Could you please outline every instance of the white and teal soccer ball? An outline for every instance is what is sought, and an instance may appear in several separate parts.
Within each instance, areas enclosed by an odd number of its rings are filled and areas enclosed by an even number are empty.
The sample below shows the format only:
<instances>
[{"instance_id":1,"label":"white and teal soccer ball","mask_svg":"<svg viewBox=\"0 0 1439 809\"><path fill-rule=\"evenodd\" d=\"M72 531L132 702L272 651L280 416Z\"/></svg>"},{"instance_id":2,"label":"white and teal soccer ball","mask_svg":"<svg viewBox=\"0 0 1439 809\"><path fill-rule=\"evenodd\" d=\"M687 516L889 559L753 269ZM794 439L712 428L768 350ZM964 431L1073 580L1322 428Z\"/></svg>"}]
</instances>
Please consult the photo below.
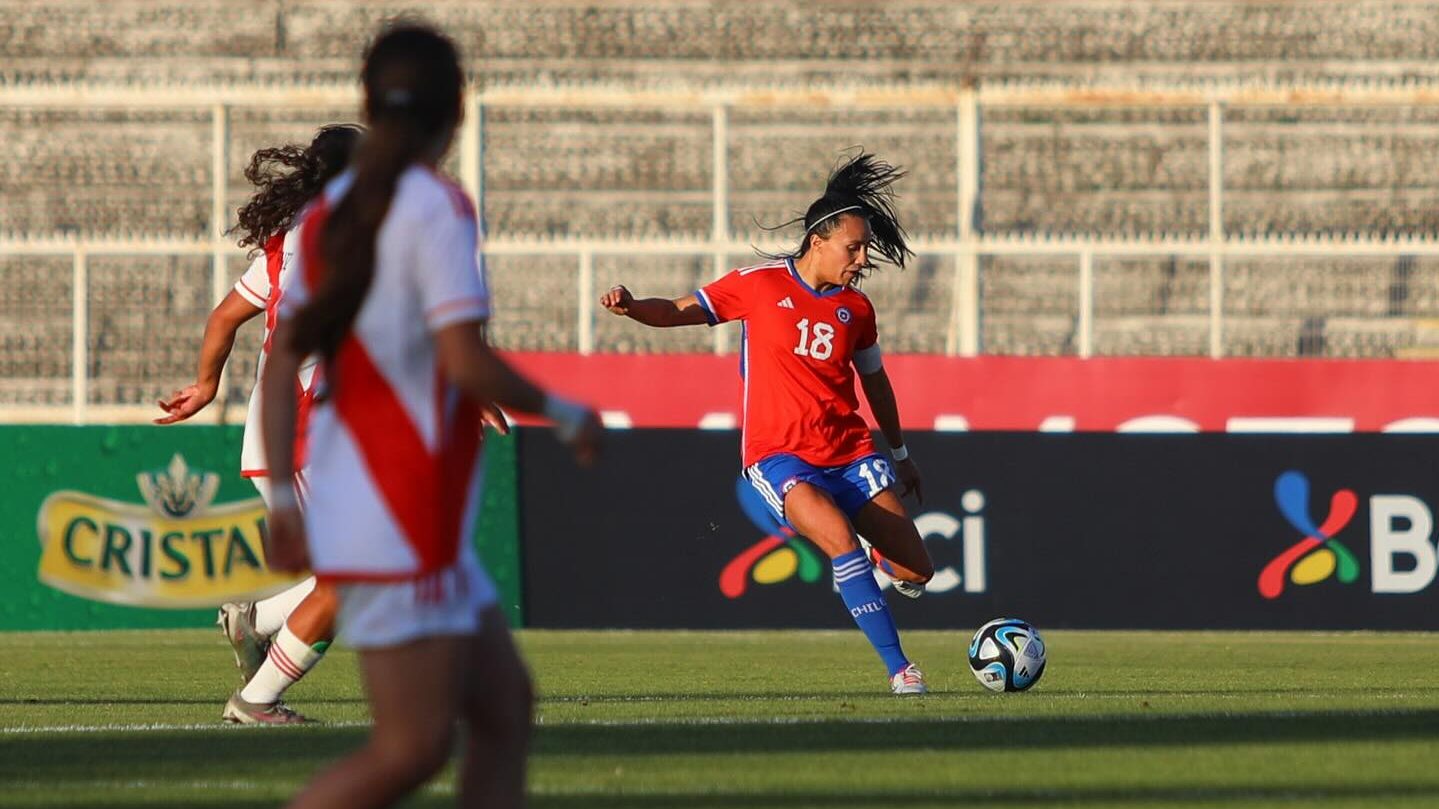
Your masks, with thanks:
<instances>
[{"instance_id":1,"label":"white and teal soccer ball","mask_svg":"<svg viewBox=\"0 0 1439 809\"><path fill-rule=\"evenodd\" d=\"M1021 619L1001 618L986 623L975 633L968 649L969 662L972 672L981 685L994 692L1014 692L1028 690L1041 678L1046 666L1046 651L1044 642L1036 629Z\"/></svg>"}]
</instances>

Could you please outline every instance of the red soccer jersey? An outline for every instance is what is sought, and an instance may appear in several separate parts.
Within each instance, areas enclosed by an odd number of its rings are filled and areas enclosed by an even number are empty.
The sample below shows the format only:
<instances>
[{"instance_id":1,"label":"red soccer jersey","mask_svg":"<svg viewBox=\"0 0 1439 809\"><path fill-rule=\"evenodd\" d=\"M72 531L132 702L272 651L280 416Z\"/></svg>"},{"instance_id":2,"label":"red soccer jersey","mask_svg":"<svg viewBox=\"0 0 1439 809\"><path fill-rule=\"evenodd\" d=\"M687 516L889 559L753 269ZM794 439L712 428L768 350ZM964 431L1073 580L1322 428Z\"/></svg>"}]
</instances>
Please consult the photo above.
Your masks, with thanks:
<instances>
[{"instance_id":1,"label":"red soccer jersey","mask_svg":"<svg viewBox=\"0 0 1439 809\"><path fill-rule=\"evenodd\" d=\"M848 287L817 292L802 279L789 261L777 261L733 271L696 292L713 325L735 319L745 322L741 372L744 378L743 464L747 467L775 453L790 453L817 467L842 466L875 451L869 430L858 409L853 360L856 353L878 345L874 307L863 293Z\"/></svg>"}]
</instances>

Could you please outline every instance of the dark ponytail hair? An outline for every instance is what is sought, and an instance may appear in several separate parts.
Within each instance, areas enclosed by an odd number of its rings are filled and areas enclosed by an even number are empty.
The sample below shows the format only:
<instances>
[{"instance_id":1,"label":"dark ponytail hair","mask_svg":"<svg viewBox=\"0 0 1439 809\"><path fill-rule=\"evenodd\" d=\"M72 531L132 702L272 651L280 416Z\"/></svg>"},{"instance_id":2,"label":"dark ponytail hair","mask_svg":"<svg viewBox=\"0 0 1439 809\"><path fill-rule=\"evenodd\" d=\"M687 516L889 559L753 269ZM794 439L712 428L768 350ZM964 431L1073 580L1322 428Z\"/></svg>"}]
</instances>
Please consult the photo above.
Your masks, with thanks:
<instances>
[{"instance_id":1,"label":"dark ponytail hair","mask_svg":"<svg viewBox=\"0 0 1439 809\"><path fill-rule=\"evenodd\" d=\"M457 48L447 37L424 25L406 23L387 29L368 47L362 72L369 132L352 159L354 183L326 219L319 243L326 271L310 302L297 313L294 321L293 348L301 354L318 352L331 361L363 304L374 277L377 233L389 210L400 177L410 165L425 158L461 119L462 76Z\"/></svg>"},{"instance_id":2,"label":"dark ponytail hair","mask_svg":"<svg viewBox=\"0 0 1439 809\"><path fill-rule=\"evenodd\" d=\"M290 229L300 211L345 166L364 129L352 124L335 124L321 127L307 147L293 144L256 150L243 174L258 191L238 210L237 223L231 232L239 231L242 235L238 246L260 249L273 237Z\"/></svg>"},{"instance_id":3,"label":"dark ponytail hair","mask_svg":"<svg viewBox=\"0 0 1439 809\"><path fill-rule=\"evenodd\" d=\"M857 155L843 162L831 172L823 195L812 203L802 217L797 217L767 230L777 230L798 224L804 224L805 231L798 249L788 253L762 254L769 258L799 259L809 251L812 236L826 237L838 227L844 216L852 215L868 219L871 231L870 249L884 260L902 268L913 254L907 244L907 236L893 208L894 196L892 185L907 173L867 152L860 151Z\"/></svg>"}]
</instances>

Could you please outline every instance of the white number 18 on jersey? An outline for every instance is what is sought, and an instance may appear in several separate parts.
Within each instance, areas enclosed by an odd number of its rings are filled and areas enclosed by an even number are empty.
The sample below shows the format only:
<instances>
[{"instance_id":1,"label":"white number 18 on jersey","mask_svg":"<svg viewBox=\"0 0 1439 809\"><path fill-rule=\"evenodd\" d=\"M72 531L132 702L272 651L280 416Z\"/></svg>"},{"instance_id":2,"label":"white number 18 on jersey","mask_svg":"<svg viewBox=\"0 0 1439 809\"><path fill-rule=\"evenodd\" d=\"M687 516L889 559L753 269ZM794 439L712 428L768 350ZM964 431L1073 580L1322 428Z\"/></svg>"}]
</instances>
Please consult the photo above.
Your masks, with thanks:
<instances>
[{"instance_id":1,"label":"white number 18 on jersey","mask_svg":"<svg viewBox=\"0 0 1439 809\"><path fill-rule=\"evenodd\" d=\"M826 360L832 355L835 330L832 325L822 321L814 323L812 333L810 327L810 322L807 318L799 321L796 325L800 332L799 344L794 348L794 353L800 356L809 356L818 360Z\"/></svg>"}]
</instances>

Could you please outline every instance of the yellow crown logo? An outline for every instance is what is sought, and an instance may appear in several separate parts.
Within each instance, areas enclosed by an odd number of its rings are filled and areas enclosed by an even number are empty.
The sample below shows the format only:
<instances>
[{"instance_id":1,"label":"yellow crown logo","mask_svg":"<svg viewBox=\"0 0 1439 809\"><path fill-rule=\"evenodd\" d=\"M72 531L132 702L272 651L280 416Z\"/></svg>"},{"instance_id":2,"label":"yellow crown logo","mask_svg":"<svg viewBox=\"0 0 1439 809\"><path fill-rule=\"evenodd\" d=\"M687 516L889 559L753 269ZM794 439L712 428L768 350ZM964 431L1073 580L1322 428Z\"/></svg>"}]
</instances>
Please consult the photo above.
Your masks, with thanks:
<instances>
[{"instance_id":1,"label":"yellow crown logo","mask_svg":"<svg viewBox=\"0 0 1439 809\"><path fill-rule=\"evenodd\" d=\"M191 472L183 457L176 453L166 469L138 473L137 482L144 501L161 517L184 517L196 511L203 512L211 505L220 485L220 476L211 472L200 474Z\"/></svg>"}]
</instances>

